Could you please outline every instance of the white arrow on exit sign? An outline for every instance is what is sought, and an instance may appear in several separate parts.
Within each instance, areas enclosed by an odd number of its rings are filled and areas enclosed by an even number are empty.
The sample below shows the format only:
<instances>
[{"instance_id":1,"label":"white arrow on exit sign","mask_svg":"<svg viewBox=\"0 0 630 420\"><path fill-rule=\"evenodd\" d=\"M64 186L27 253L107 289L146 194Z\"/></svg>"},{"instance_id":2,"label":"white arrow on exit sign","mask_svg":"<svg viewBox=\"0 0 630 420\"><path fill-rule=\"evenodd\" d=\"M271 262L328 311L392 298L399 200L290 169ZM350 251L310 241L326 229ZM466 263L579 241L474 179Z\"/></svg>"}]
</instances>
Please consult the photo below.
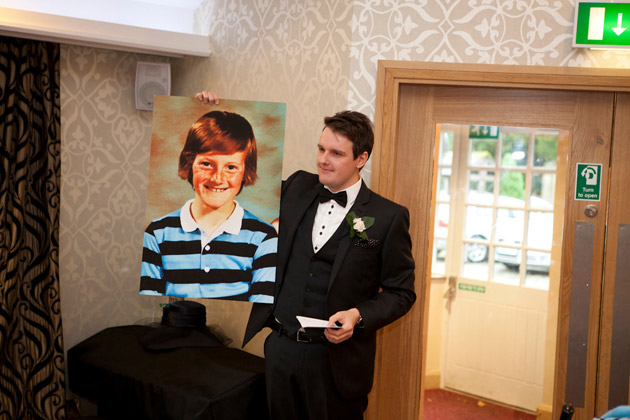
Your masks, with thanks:
<instances>
[{"instance_id":1,"label":"white arrow on exit sign","mask_svg":"<svg viewBox=\"0 0 630 420\"><path fill-rule=\"evenodd\" d=\"M621 28L623 15L622 13L618 13L617 27L612 28L612 29L617 35L618 36L626 30L626 28Z\"/></svg>"}]
</instances>

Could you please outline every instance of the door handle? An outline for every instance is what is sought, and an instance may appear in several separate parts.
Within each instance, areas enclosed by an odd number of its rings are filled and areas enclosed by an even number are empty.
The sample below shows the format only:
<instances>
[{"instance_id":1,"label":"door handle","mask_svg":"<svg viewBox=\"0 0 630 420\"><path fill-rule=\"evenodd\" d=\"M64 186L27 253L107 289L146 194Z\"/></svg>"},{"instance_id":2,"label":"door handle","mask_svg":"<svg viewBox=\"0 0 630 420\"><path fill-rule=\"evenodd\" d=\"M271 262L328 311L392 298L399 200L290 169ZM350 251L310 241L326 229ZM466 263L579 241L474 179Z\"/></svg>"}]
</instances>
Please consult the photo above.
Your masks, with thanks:
<instances>
[{"instance_id":1,"label":"door handle","mask_svg":"<svg viewBox=\"0 0 630 420\"><path fill-rule=\"evenodd\" d=\"M591 204L585 207L584 212L586 216L592 218L596 216L598 212L598 210L596 206Z\"/></svg>"},{"instance_id":2,"label":"door handle","mask_svg":"<svg viewBox=\"0 0 630 420\"><path fill-rule=\"evenodd\" d=\"M448 288L444 294L444 298L451 300L454 297L456 293L457 277L453 276L449 276L448 279Z\"/></svg>"}]
</instances>

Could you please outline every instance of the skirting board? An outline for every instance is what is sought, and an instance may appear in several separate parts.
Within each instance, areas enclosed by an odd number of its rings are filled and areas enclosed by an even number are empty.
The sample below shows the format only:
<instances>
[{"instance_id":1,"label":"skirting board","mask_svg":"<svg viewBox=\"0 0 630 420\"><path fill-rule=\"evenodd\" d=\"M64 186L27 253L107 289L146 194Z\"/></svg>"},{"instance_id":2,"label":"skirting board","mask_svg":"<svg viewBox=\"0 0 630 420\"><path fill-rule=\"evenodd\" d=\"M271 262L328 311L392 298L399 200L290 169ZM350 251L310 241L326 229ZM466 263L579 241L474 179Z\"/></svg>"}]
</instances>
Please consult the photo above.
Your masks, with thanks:
<instances>
[{"instance_id":1,"label":"skirting board","mask_svg":"<svg viewBox=\"0 0 630 420\"><path fill-rule=\"evenodd\" d=\"M439 389L440 385L441 375L439 370L428 372L427 372L424 379L425 379L424 388L427 389Z\"/></svg>"},{"instance_id":2,"label":"skirting board","mask_svg":"<svg viewBox=\"0 0 630 420\"><path fill-rule=\"evenodd\" d=\"M545 404L541 404L537 407L537 411L536 416L537 414L536 420L552 420L552 406Z\"/></svg>"}]
</instances>

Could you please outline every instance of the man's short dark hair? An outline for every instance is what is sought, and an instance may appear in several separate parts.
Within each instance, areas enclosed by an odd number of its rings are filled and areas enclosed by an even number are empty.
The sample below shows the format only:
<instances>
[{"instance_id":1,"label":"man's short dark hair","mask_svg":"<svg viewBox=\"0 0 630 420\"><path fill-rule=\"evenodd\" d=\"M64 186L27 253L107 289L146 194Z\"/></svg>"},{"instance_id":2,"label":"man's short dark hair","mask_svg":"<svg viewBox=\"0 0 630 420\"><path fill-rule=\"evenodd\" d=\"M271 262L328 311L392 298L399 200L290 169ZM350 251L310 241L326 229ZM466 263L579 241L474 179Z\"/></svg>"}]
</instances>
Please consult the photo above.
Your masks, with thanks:
<instances>
[{"instance_id":1,"label":"man's short dark hair","mask_svg":"<svg viewBox=\"0 0 630 420\"><path fill-rule=\"evenodd\" d=\"M355 160L362 152L367 152L369 157L373 148L374 140L373 125L370 119L365 115L359 112L347 110L336 113L333 117L325 117L324 122L325 126L335 133L340 134L348 138L353 144L353 156Z\"/></svg>"}]
</instances>

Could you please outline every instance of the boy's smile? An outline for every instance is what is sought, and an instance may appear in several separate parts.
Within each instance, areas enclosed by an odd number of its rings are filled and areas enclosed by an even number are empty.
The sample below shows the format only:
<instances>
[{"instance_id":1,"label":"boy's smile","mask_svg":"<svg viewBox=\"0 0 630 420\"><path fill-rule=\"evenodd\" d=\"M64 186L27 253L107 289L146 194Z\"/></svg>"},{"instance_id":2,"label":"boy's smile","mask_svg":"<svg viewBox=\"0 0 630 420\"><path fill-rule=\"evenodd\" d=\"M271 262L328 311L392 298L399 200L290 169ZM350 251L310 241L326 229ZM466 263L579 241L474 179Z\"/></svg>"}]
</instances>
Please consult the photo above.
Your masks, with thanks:
<instances>
[{"instance_id":1,"label":"boy's smile","mask_svg":"<svg viewBox=\"0 0 630 420\"><path fill-rule=\"evenodd\" d=\"M196 193L195 200L206 211L211 211L220 209L226 206L232 206L234 199L241 189L244 174L245 162L245 150L228 155L211 152L197 155L194 160L192 169L193 175L193 187Z\"/></svg>"}]
</instances>

